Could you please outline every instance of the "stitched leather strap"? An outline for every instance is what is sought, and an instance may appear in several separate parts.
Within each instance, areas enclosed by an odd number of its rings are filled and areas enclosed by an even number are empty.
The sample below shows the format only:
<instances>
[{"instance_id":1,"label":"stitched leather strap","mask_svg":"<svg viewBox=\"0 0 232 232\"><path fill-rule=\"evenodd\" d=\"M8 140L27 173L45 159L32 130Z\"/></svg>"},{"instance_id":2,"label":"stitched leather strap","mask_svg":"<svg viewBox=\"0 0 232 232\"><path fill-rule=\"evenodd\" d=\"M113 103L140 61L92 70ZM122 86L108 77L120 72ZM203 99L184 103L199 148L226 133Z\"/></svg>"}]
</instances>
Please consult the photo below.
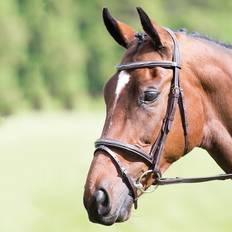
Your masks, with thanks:
<instances>
[{"instance_id":1,"label":"stitched leather strap","mask_svg":"<svg viewBox=\"0 0 232 232\"><path fill-rule=\"evenodd\" d=\"M143 62L136 62L124 64L120 64L116 65L116 67L118 71L127 70L135 69L146 68L152 68L156 67L169 68L169 69L175 67L176 67L180 68L176 62L172 61L145 61Z\"/></svg>"},{"instance_id":2,"label":"stitched leather strap","mask_svg":"<svg viewBox=\"0 0 232 232\"><path fill-rule=\"evenodd\" d=\"M118 148L128 152L130 152L131 155L138 156L146 163L150 166L152 165L152 158L145 152L141 149L133 145L122 142L117 140L109 139L99 139L95 142L95 146L96 148L102 145L107 146L114 148Z\"/></svg>"},{"instance_id":3,"label":"stitched leather strap","mask_svg":"<svg viewBox=\"0 0 232 232\"><path fill-rule=\"evenodd\" d=\"M98 145L94 153L95 156L96 152L97 151L101 150L107 153L105 153L105 154L110 157L120 174L122 178L126 183L130 191L130 193L132 196L134 203L135 210L137 207L137 198L138 200L137 190L135 187L134 182L131 178L127 173L127 169L122 166L120 161L117 156L118 155L115 155L113 151L107 147L103 145Z\"/></svg>"},{"instance_id":4,"label":"stitched leather strap","mask_svg":"<svg viewBox=\"0 0 232 232\"><path fill-rule=\"evenodd\" d=\"M177 177L175 178L161 178L156 180L156 184L159 185L167 185L176 184L193 183L199 183L211 181L220 180L225 180L232 179L232 174L219 174L219 175L203 177L184 178Z\"/></svg>"}]
</instances>

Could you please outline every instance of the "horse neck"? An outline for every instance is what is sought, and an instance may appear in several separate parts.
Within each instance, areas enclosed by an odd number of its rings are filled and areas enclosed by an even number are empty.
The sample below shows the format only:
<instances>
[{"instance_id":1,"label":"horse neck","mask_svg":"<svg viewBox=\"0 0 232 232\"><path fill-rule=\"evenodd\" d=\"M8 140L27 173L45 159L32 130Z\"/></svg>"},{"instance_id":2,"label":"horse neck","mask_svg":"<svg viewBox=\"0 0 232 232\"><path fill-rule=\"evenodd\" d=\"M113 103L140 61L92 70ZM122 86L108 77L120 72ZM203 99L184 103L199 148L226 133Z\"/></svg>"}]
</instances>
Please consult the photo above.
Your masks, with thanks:
<instances>
[{"instance_id":1,"label":"horse neck","mask_svg":"<svg viewBox=\"0 0 232 232\"><path fill-rule=\"evenodd\" d=\"M190 41L191 47L187 50L189 54L186 54L186 60L197 83L201 100L202 110L200 113L204 115L204 124L202 128L202 140L200 146L206 149L224 171L228 172L232 172L232 50L224 48L220 45L214 44L214 42L209 42L202 39L193 39Z\"/></svg>"}]
</instances>

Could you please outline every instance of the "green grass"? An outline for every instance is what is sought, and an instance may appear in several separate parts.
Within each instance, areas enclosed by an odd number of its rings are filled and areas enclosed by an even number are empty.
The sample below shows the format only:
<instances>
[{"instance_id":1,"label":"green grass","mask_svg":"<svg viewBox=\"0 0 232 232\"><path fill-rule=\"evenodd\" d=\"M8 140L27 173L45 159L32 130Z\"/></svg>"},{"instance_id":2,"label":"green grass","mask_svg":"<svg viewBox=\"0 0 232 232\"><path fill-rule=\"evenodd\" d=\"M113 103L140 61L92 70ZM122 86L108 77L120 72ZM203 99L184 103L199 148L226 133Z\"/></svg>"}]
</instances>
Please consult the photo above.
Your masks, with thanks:
<instances>
[{"instance_id":1,"label":"green grass","mask_svg":"<svg viewBox=\"0 0 232 232\"><path fill-rule=\"evenodd\" d=\"M139 202L139 209L133 212L129 221L109 227L94 224L90 223L82 203L82 198L85 179L92 158L93 142L100 134L104 118L104 114L100 112L84 112L80 113L66 113L54 114L50 113L23 115L9 118L3 121L0 128L0 232L93 232L131 232L144 231L173 232L185 231L222 232L231 231L232 225L232 203L231 199L232 193L232 185L230 181L190 185L181 185L160 187L155 193L142 196ZM208 155L202 149L195 149L192 153L171 167L166 176L185 176L221 173L220 169Z\"/></svg>"}]
</instances>

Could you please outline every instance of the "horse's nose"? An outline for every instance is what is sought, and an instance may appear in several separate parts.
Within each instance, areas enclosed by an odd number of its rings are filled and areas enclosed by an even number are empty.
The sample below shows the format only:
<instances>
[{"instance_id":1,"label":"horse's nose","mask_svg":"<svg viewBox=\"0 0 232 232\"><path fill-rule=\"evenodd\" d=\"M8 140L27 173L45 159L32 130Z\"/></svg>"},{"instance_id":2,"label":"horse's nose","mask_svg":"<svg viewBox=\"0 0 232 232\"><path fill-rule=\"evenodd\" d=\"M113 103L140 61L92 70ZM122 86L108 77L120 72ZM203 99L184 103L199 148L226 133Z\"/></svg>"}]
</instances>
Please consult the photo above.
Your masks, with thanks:
<instances>
[{"instance_id":1,"label":"horse's nose","mask_svg":"<svg viewBox=\"0 0 232 232\"><path fill-rule=\"evenodd\" d=\"M98 216L104 216L108 214L110 210L110 205L109 196L106 190L104 189L100 189L96 191L93 196L92 207L94 210L96 214L97 211Z\"/></svg>"},{"instance_id":2,"label":"horse's nose","mask_svg":"<svg viewBox=\"0 0 232 232\"><path fill-rule=\"evenodd\" d=\"M102 217L103 217L109 214L110 210L111 209L109 196L106 190L102 188L100 189L95 191L95 192L93 195L89 205L87 208L88 213L89 215L89 219L94 222L98 222L101 221Z\"/></svg>"}]
</instances>

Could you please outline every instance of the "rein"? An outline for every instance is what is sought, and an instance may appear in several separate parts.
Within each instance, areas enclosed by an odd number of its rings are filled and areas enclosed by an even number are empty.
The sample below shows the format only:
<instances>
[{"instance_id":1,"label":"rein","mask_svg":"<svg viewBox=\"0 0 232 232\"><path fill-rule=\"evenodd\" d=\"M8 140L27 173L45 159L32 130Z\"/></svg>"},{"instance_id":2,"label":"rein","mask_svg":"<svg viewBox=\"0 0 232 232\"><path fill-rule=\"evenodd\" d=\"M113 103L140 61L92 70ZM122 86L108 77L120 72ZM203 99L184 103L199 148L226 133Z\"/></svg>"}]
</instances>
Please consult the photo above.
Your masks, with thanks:
<instances>
[{"instance_id":1,"label":"rein","mask_svg":"<svg viewBox=\"0 0 232 232\"><path fill-rule=\"evenodd\" d=\"M184 183L196 183L217 180L224 180L232 178L232 174L224 174L206 177L186 178L182 178L178 177L174 178L162 178L160 170L160 162L162 153L167 136L172 126L177 106L178 104L181 117L184 137L184 154L188 152L189 148L187 114L184 99L184 94L179 81L180 77L179 73L181 68L179 46L174 32L167 28L165 29L171 37L174 45L172 61L148 61L136 62L124 64L120 64L116 66L118 71L145 68L149 68L160 67L173 70L173 76L171 84L166 113L158 136L149 153L146 152L134 145L115 140L105 138L99 139L94 143L96 148L94 154L99 150L104 151L107 156L109 156L120 174L121 177L129 189L134 202L135 208L137 208L138 190L141 192L148 192L142 183L142 180L150 174L154 179L153 185L157 188L160 185L166 185ZM116 154L111 149L114 148L123 150L138 158L148 165L148 170L141 175L137 180L133 180L128 174L126 169L121 164Z\"/></svg>"}]
</instances>

